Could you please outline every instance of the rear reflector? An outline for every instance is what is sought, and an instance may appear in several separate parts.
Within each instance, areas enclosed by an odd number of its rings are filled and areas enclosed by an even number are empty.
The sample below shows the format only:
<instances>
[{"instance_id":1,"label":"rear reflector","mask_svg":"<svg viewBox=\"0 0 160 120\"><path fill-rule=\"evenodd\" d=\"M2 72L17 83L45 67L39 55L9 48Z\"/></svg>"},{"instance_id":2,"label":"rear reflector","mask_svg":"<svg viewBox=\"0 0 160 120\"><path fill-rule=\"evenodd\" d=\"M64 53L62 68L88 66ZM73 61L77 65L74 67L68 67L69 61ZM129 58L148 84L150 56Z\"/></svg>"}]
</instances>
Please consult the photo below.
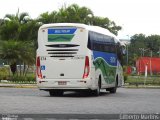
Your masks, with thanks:
<instances>
[{"instance_id":1,"label":"rear reflector","mask_svg":"<svg viewBox=\"0 0 160 120\"><path fill-rule=\"evenodd\" d=\"M40 57L38 55L36 62L36 71L38 78L42 79L41 67L40 62Z\"/></svg>"},{"instance_id":2,"label":"rear reflector","mask_svg":"<svg viewBox=\"0 0 160 120\"><path fill-rule=\"evenodd\" d=\"M89 64L89 57L87 55L85 58L85 65L84 70L83 79L88 77L90 71Z\"/></svg>"}]
</instances>

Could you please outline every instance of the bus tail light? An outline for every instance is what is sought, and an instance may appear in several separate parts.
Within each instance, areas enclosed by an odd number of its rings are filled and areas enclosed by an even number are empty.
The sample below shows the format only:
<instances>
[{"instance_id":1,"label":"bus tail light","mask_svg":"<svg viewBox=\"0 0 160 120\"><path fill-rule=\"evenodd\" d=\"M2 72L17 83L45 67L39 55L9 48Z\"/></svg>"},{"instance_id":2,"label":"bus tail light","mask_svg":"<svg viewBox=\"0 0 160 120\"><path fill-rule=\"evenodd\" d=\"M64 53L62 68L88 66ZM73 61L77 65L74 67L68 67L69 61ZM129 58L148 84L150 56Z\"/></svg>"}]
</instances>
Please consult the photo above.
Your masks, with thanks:
<instances>
[{"instance_id":1,"label":"bus tail light","mask_svg":"<svg viewBox=\"0 0 160 120\"><path fill-rule=\"evenodd\" d=\"M83 79L88 77L90 71L89 64L89 57L87 55L85 58L85 65L84 70Z\"/></svg>"},{"instance_id":2,"label":"bus tail light","mask_svg":"<svg viewBox=\"0 0 160 120\"><path fill-rule=\"evenodd\" d=\"M38 55L36 62L36 71L38 78L42 79L41 67L40 62L40 57Z\"/></svg>"}]
</instances>

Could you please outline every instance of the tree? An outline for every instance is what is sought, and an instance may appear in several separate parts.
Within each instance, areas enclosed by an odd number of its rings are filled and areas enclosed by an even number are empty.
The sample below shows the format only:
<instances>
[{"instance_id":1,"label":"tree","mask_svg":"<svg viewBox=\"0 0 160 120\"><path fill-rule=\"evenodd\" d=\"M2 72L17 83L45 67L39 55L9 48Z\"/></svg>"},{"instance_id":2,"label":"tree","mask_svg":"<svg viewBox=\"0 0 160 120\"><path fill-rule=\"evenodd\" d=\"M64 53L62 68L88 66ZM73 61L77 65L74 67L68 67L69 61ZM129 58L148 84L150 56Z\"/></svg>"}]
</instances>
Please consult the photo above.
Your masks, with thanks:
<instances>
[{"instance_id":1,"label":"tree","mask_svg":"<svg viewBox=\"0 0 160 120\"><path fill-rule=\"evenodd\" d=\"M2 42L1 52L0 57L5 60L10 64L11 68L11 70L13 74L14 75L16 71L16 65L19 64L20 64L20 65L24 63L28 65L34 64L35 60L34 56L35 56L34 48L32 44L28 42L17 41L13 40L8 40L10 41L6 41Z\"/></svg>"},{"instance_id":2,"label":"tree","mask_svg":"<svg viewBox=\"0 0 160 120\"><path fill-rule=\"evenodd\" d=\"M0 31L2 41L3 40L13 40L24 41L28 40L26 41L36 40L37 38L37 31L40 25L36 23L38 22L34 20L33 20L29 17L28 13L24 12L23 13L19 13L19 10L16 15L12 15L8 14L4 17L4 21L2 25ZM36 32L36 37L35 35Z\"/></svg>"},{"instance_id":3,"label":"tree","mask_svg":"<svg viewBox=\"0 0 160 120\"><path fill-rule=\"evenodd\" d=\"M65 5L61 7L58 11L53 11L51 14L47 12L41 14L38 20L38 21L46 24L47 23L78 23L84 23L84 24L100 26L107 29L111 32L116 35L118 35L118 31L121 30L121 26L117 26L115 22L110 20L106 17L105 18L101 17L95 16L94 15L91 9L90 9L86 7L81 7L76 4L73 4L67 7L66 5Z\"/></svg>"},{"instance_id":4,"label":"tree","mask_svg":"<svg viewBox=\"0 0 160 120\"><path fill-rule=\"evenodd\" d=\"M67 8L65 10L67 14L67 22L80 23L90 24L89 21L90 17L94 16L93 15L93 12L88 8L84 7L80 7L76 4L73 4L71 5Z\"/></svg>"},{"instance_id":5,"label":"tree","mask_svg":"<svg viewBox=\"0 0 160 120\"><path fill-rule=\"evenodd\" d=\"M135 65L135 61L138 57L143 56L143 54L146 52L142 50L145 49L143 50L147 49L145 42L146 36L143 34L136 34L131 37L131 42L129 46L128 44L128 51L129 55L128 53L129 57L128 55L129 60L128 60L130 65Z\"/></svg>"},{"instance_id":6,"label":"tree","mask_svg":"<svg viewBox=\"0 0 160 120\"><path fill-rule=\"evenodd\" d=\"M38 21L44 23L42 24L52 23L56 23L57 21L57 13L58 12L54 11L50 13L48 12L43 13L39 16Z\"/></svg>"},{"instance_id":7,"label":"tree","mask_svg":"<svg viewBox=\"0 0 160 120\"><path fill-rule=\"evenodd\" d=\"M29 16L28 13L20 13L19 15L19 9L16 15L13 15L9 14L5 15L4 19L4 23L2 25L0 30L1 38L1 39L6 40L7 40L11 39L16 40L14 39L19 40L20 33L21 31L21 27L23 24L28 22L29 20L27 17Z\"/></svg>"},{"instance_id":8,"label":"tree","mask_svg":"<svg viewBox=\"0 0 160 120\"><path fill-rule=\"evenodd\" d=\"M16 65L19 64L20 64L20 68L21 70L21 64L30 64L34 64L35 54L35 46L32 46L36 44L37 35L37 31L39 27L39 25L35 22L37 21L32 20L27 16L30 16L26 13L20 13L19 15L19 10L16 15L12 15L8 14L5 16L5 21L2 25L0 29L1 39L4 41L2 45L1 43L1 57L9 61L13 75L16 71ZM20 76L22 72L20 69L20 74Z\"/></svg>"},{"instance_id":9,"label":"tree","mask_svg":"<svg viewBox=\"0 0 160 120\"><path fill-rule=\"evenodd\" d=\"M129 51L129 64L131 65L135 65L135 61L140 57L147 57L145 56L150 57L152 55L154 57L158 57L158 54L157 53L160 49L160 36L158 35L154 35L146 36L143 34L136 34L131 37L131 42L129 46L128 45Z\"/></svg>"},{"instance_id":10,"label":"tree","mask_svg":"<svg viewBox=\"0 0 160 120\"><path fill-rule=\"evenodd\" d=\"M11 70L13 74L14 75L17 69L16 68L17 59L18 60L21 58L19 53L20 51L19 46L20 48L20 44L16 41L9 40L11 41L5 41L2 43L1 52L1 58L9 62L11 69Z\"/></svg>"},{"instance_id":11,"label":"tree","mask_svg":"<svg viewBox=\"0 0 160 120\"><path fill-rule=\"evenodd\" d=\"M157 54L160 50L160 36L158 35L151 35L147 37L146 40L146 45L148 49L149 47L150 51L151 52L152 52L152 56L156 56L159 54ZM149 54L151 55L151 53Z\"/></svg>"}]
</instances>

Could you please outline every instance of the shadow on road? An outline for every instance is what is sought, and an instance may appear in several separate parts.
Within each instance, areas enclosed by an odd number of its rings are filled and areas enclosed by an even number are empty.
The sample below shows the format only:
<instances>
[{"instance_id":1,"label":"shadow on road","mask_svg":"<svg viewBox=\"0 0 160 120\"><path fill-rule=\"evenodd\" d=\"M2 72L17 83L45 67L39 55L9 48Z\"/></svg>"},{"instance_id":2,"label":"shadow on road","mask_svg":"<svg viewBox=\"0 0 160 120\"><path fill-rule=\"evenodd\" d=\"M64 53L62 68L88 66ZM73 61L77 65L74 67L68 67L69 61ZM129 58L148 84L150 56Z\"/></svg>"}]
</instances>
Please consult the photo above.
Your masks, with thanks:
<instances>
[{"instance_id":1,"label":"shadow on road","mask_svg":"<svg viewBox=\"0 0 160 120\"><path fill-rule=\"evenodd\" d=\"M64 92L64 94L60 96L51 96L54 97L77 97L75 98L80 97L98 97L96 96L95 96L91 93L87 92L80 92L66 91L68 92ZM109 92L100 92L100 95L99 96L106 96L110 94ZM44 96L47 97L51 97L49 96Z\"/></svg>"}]
</instances>

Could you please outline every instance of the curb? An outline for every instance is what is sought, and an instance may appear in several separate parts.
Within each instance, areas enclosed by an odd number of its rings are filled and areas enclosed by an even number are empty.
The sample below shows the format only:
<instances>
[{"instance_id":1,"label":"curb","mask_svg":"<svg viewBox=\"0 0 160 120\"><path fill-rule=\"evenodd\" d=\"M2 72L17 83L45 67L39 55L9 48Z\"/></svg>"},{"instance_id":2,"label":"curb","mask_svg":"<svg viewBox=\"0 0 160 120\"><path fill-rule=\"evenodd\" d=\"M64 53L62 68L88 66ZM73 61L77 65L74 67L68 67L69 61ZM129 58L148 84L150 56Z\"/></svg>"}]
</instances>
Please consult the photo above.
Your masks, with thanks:
<instances>
[{"instance_id":1,"label":"curb","mask_svg":"<svg viewBox=\"0 0 160 120\"><path fill-rule=\"evenodd\" d=\"M142 88L147 89L160 89L160 86L148 86L141 85L137 86L123 86L123 88L133 88L138 89Z\"/></svg>"},{"instance_id":2,"label":"curb","mask_svg":"<svg viewBox=\"0 0 160 120\"><path fill-rule=\"evenodd\" d=\"M0 87L14 88L38 88L36 84L12 84L0 83Z\"/></svg>"},{"instance_id":3,"label":"curb","mask_svg":"<svg viewBox=\"0 0 160 120\"><path fill-rule=\"evenodd\" d=\"M0 83L0 87L13 88L38 88L37 85L38 84L12 84ZM141 89L139 88L148 89L160 89L160 86L147 86L141 85L137 86L133 85L124 85L126 86L122 86L122 88L130 88Z\"/></svg>"}]
</instances>

